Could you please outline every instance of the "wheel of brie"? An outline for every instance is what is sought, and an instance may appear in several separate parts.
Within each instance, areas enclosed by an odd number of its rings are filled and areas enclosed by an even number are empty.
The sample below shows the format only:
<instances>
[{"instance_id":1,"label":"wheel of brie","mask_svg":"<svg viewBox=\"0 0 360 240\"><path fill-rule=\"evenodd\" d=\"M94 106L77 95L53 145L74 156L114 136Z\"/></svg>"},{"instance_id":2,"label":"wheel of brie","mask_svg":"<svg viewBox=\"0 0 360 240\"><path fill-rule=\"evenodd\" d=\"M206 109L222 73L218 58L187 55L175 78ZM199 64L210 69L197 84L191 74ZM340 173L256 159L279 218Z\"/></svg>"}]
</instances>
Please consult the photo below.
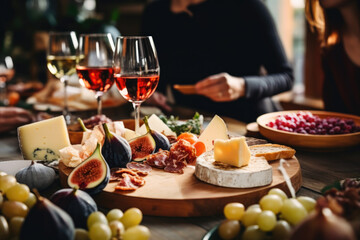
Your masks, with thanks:
<instances>
[{"instance_id":1,"label":"wheel of brie","mask_svg":"<svg viewBox=\"0 0 360 240\"><path fill-rule=\"evenodd\" d=\"M272 167L268 163L266 159L262 157L257 157L251 156L248 166L239 167L235 167L230 165L215 161L213 151L208 151L203 154L197 158L195 170L195 175L199 180L215 185L224 187L237 188L247 188L263 186L270 184L272 181Z\"/></svg>"}]
</instances>

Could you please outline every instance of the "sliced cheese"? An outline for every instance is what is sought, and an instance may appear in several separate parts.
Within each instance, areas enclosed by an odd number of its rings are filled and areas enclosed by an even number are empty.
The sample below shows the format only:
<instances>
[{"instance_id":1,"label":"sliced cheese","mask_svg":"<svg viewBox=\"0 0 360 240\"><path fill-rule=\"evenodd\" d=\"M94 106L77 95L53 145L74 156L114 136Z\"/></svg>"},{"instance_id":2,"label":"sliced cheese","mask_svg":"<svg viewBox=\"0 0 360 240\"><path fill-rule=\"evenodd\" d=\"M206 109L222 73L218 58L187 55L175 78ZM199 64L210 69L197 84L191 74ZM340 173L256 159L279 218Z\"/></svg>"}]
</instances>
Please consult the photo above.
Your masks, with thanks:
<instances>
[{"instance_id":1,"label":"sliced cheese","mask_svg":"<svg viewBox=\"0 0 360 240\"><path fill-rule=\"evenodd\" d=\"M236 167L240 167L248 165L250 160L251 154L250 150L246 142L245 137L237 137L229 140L224 140L216 139L214 142L214 157L215 161L225 163Z\"/></svg>"},{"instance_id":2,"label":"sliced cheese","mask_svg":"<svg viewBox=\"0 0 360 240\"><path fill-rule=\"evenodd\" d=\"M175 136L176 138L176 133L171 130L157 115L153 114L152 114L148 120L149 125L151 129L159 132L167 136ZM139 134L142 135L147 133L147 130L145 124L143 124L139 129Z\"/></svg>"},{"instance_id":3,"label":"sliced cheese","mask_svg":"<svg viewBox=\"0 0 360 240\"><path fill-rule=\"evenodd\" d=\"M18 136L20 148L24 159L35 160L47 160L49 161L58 159L60 155L59 150L65 147L70 146L70 142L66 124L63 116L60 116L38 122L25 125L18 128Z\"/></svg>"},{"instance_id":4,"label":"sliced cheese","mask_svg":"<svg viewBox=\"0 0 360 240\"><path fill-rule=\"evenodd\" d=\"M251 156L250 160L248 165L240 168L216 162L214 158L214 151L209 151L204 153L197 158L195 169L195 175L199 180L218 186L236 188L246 188L264 186L270 184L272 181L272 175L273 171L271 166L268 163L263 157L257 157Z\"/></svg>"},{"instance_id":5,"label":"sliced cheese","mask_svg":"<svg viewBox=\"0 0 360 240\"><path fill-rule=\"evenodd\" d=\"M139 135L135 133L136 132L130 129L125 128L125 131L123 136L127 141L131 141L130 140L135 138L139 136Z\"/></svg>"},{"instance_id":6,"label":"sliced cheese","mask_svg":"<svg viewBox=\"0 0 360 240\"><path fill-rule=\"evenodd\" d=\"M209 151L213 149L213 143L215 139L220 139L225 140L229 139L227 127L223 119L221 118L217 115L216 114L202 133L199 138L199 142L200 141L204 142L206 149L206 151Z\"/></svg>"}]
</instances>

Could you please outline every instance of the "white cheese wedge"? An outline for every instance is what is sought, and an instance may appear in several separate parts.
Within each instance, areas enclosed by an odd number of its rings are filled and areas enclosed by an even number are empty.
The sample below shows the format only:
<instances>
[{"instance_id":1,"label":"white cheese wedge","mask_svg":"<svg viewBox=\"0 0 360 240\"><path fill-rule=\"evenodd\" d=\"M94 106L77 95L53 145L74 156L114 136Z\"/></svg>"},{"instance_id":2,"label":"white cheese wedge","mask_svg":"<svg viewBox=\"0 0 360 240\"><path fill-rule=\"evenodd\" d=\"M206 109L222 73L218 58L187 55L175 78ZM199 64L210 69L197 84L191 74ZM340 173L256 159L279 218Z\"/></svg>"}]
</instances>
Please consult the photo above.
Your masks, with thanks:
<instances>
[{"instance_id":1,"label":"white cheese wedge","mask_svg":"<svg viewBox=\"0 0 360 240\"><path fill-rule=\"evenodd\" d=\"M18 136L20 148L24 159L35 160L56 160L60 157L59 150L65 147L70 146L70 142L66 124L63 116L60 116L38 122L25 125L18 128Z\"/></svg>"},{"instance_id":2,"label":"white cheese wedge","mask_svg":"<svg viewBox=\"0 0 360 240\"><path fill-rule=\"evenodd\" d=\"M206 151L209 151L213 149L213 143L215 139L220 139L225 140L229 139L227 127L223 119L218 116L219 115L215 115L208 125L202 133L199 138L199 142L200 141L204 142L206 149Z\"/></svg>"},{"instance_id":3,"label":"white cheese wedge","mask_svg":"<svg viewBox=\"0 0 360 240\"><path fill-rule=\"evenodd\" d=\"M136 132L130 129L125 128L125 131L122 137L124 137L127 141L131 141L130 140L135 138L139 136L139 135L135 133Z\"/></svg>"},{"instance_id":4,"label":"white cheese wedge","mask_svg":"<svg viewBox=\"0 0 360 240\"><path fill-rule=\"evenodd\" d=\"M209 151L204 153L197 158L195 169L195 175L199 180L218 186L236 188L247 188L263 186L270 184L272 181L272 167L268 163L263 157L257 157L251 156L250 160L248 165L239 168L226 164L216 162L214 158L214 151Z\"/></svg>"},{"instance_id":5,"label":"white cheese wedge","mask_svg":"<svg viewBox=\"0 0 360 240\"><path fill-rule=\"evenodd\" d=\"M250 160L251 153L249 148L246 142L245 137L237 137L229 140L222 140L218 139L214 140L214 157L215 161L216 161L228 164L237 167L247 166Z\"/></svg>"},{"instance_id":6,"label":"white cheese wedge","mask_svg":"<svg viewBox=\"0 0 360 240\"><path fill-rule=\"evenodd\" d=\"M176 133L171 130L157 115L153 114L152 114L148 120L149 125L151 129L159 132L165 135L170 136L176 136ZM147 133L147 130L145 124L143 124L139 129L139 134L142 135Z\"/></svg>"}]
</instances>

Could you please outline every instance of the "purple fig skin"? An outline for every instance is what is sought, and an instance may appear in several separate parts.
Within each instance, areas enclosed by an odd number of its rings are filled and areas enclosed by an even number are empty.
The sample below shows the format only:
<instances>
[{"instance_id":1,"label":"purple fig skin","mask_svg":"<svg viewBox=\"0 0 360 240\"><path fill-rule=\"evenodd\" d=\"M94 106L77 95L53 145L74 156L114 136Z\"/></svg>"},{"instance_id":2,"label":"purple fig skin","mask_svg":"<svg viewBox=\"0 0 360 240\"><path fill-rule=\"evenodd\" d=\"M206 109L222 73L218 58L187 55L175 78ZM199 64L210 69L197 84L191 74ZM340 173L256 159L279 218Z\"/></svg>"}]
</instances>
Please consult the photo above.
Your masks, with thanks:
<instances>
[{"instance_id":1,"label":"purple fig skin","mask_svg":"<svg viewBox=\"0 0 360 240\"><path fill-rule=\"evenodd\" d=\"M101 153L101 148L99 142L93 154L74 169L73 170L70 174L68 178L68 185L73 188L77 188L86 192L91 195L94 195L100 193L107 185L109 181L110 177L110 170L108 165ZM91 182L89 181L87 182L83 181L85 182L76 183L76 180L74 182L74 178L76 179L77 175L76 176L77 171L82 171L82 168L87 164L92 164L90 163L94 160L103 162L100 165L106 169L104 169L104 173L102 176L102 181L97 185L91 188L87 188L87 187ZM86 174L84 173L81 180L83 180ZM99 179L95 179L96 181Z\"/></svg>"},{"instance_id":2,"label":"purple fig skin","mask_svg":"<svg viewBox=\"0 0 360 240\"><path fill-rule=\"evenodd\" d=\"M67 188L56 191L50 198L50 202L51 201L56 205L68 213L72 218L75 224L75 228L80 228L87 229L87 218L92 212L97 211L97 206L95 202L90 195L85 192L81 190Z\"/></svg>"},{"instance_id":3,"label":"purple fig skin","mask_svg":"<svg viewBox=\"0 0 360 240\"><path fill-rule=\"evenodd\" d=\"M35 205L31 208L22 226L20 234L20 240L46 240L50 239L55 240L72 240L74 237L75 230L73 221L69 215L63 210L52 203L48 200L44 198L40 197L37 201Z\"/></svg>"},{"instance_id":4,"label":"purple fig skin","mask_svg":"<svg viewBox=\"0 0 360 240\"><path fill-rule=\"evenodd\" d=\"M158 149L166 150L170 150L170 146L171 146L169 141L167 137L164 135L156 131L151 129L148 123L148 118L146 115L143 121L147 129L147 132L151 134L151 135L155 141L156 147L154 152L158 152L160 150Z\"/></svg>"},{"instance_id":5,"label":"purple fig skin","mask_svg":"<svg viewBox=\"0 0 360 240\"><path fill-rule=\"evenodd\" d=\"M131 155L132 155L130 146L126 139L122 138L122 137L112 133L108 130L106 123L104 123L103 126L105 133L105 139L104 144L102 148L102 154L111 169L112 168L117 167L126 168L126 164L131 161Z\"/></svg>"}]
</instances>

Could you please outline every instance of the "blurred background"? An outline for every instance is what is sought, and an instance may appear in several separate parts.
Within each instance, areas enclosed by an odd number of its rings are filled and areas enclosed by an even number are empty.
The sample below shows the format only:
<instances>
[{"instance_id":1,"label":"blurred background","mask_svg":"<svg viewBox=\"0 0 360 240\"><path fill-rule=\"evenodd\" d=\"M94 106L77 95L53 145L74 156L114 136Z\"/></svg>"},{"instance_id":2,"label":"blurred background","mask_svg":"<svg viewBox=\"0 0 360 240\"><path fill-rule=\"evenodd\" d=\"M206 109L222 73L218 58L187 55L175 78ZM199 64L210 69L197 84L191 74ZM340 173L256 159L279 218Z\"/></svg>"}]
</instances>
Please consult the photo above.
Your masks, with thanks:
<instances>
[{"instance_id":1,"label":"blurred background","mask_svg":"<svg viewBox=\"0 0 360 240\"><path fill-rule=\"evenodd\" d=\"M2 55L8 55L12 57L14 63L15 75L8 83L10 89L12 84L34 82L45 84L51 76L48 72L46 65L46 50L49 31L75 31L79 34L93 32L109 32L115 37L119 35L137 35L140 31L142 14L145 6L151 0L11 0L0 0L0 51ZM323 107L320 99L321 93L321 76L319 50L319 43L316 36L309 31L304 14L304 0L264 0L273 16L288 57L294 67L295 85L293 91L273 97L282 103L285 108L321 109ZM41 84L36 86L40 88Z\"/></svg>"}]
</instances>

